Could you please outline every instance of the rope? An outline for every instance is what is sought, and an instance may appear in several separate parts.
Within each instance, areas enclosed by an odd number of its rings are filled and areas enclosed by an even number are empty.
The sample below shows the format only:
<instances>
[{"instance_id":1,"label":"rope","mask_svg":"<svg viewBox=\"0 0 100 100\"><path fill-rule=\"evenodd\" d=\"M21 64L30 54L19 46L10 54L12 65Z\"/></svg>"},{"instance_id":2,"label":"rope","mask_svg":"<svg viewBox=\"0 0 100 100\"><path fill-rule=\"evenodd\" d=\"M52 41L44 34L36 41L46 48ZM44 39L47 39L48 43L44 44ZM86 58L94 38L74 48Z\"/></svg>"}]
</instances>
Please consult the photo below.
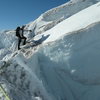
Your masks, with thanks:
<instances>
[{"instance_id":1,"label":"rope","mask_svg":"<svg viewBox=\"0 0 100 100\"><path fill-rule=\"evenodd\" d=\"M3 94L5 96L6 100L11 100L4 89L0 83L0 90Z\"/></svg>"}]
</instances>

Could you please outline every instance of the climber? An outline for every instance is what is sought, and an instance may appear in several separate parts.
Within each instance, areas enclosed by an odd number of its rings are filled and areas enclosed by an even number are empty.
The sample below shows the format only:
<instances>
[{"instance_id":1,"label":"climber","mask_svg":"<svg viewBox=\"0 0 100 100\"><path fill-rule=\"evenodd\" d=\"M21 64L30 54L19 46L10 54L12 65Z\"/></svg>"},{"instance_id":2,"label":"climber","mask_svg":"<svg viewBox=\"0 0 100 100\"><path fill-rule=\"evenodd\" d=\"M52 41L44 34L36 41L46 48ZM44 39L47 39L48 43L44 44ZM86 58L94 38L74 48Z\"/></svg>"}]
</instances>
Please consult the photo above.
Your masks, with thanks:
<instances>
[{"instance_id":1,"label":"climber","mask_svg":"<svg viewBox=\"0 0 100 100\"><path fill-rule=\"evenodd\" d=\"M24 24L21 29L19 26L18 26L16 30L16 35L18 38L18 51L20 48L20 44L23 38L24 40L23 45L27 44L26 43L26 39L28 39L23 35L24 33L24 31L28 31L33 32L31 30L27 30L23 29L25 28Z\"/></svg>"},{"instance_id":2,"label":"climber","mask_svg":"<svg viewBox=\"0 0 100 100\"><path fill-rule=\"evenodd\" d=\"M23 35L22 29L18 26L16 30L16 35L18 38L18 51L20 48L20 44L22 40L23 38L24 40L23 45L27 44L26 43L26 37L24 36Z\"/></svg>"}]
</instances>

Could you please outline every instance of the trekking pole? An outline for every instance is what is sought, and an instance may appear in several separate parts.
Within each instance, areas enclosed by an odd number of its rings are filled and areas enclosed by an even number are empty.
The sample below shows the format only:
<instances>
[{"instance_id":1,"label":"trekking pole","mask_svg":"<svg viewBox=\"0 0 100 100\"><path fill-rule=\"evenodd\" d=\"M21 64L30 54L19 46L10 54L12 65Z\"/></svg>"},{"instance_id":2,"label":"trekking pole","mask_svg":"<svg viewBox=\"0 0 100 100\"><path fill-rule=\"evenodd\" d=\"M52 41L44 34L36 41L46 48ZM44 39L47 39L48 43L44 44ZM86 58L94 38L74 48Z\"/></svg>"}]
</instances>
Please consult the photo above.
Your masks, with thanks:
<instances>
[{"instance_id":1,"label":"trekking pole","mask_svg":"<svg viewBox=\"0 0 100 100\"><path fill-rule=\"evenodd\" d=\"M5 96L6 100L11 100L7 94L7 93L4 89L0 83L0 90L3 94Z\"/></svg>"}]
</instances>

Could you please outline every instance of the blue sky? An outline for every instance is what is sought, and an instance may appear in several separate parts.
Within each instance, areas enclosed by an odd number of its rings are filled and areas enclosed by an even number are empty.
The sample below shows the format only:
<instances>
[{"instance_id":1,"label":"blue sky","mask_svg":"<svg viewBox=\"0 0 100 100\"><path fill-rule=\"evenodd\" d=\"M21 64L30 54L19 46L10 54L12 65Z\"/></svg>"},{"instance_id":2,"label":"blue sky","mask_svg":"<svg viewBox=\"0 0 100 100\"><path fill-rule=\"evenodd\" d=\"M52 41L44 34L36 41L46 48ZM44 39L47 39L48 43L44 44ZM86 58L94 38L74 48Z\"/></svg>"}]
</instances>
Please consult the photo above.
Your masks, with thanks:
<instances>
[{"instance_id":1,"label":"blue sky","mask_svg":"<svg viewBox=\"0 0 100 100\"><path fill-rule=\"evenodd\" d=\"M67 2L69 0L0 0L0 30L7 29L14 29L18 26L29 23L30 22L34 20L38 17L44 12L50 9L60 5Z\"/></svg>"}]
</instances>

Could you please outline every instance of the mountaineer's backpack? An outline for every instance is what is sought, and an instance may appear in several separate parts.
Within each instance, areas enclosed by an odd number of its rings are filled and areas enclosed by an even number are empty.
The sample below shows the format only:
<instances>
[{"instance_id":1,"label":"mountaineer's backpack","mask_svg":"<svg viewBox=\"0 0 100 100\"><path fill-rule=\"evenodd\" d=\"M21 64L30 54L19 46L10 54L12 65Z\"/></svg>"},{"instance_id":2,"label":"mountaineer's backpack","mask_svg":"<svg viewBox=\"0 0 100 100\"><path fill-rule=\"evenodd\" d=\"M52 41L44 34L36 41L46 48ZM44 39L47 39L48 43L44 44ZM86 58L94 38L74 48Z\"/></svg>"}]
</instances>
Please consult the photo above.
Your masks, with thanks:
<instances>
[{"instance_id":1,"label":"mountaineer's backpack","mask_svg":"<svg viewBox=\"0 0 100 100\"><path fill-rule=\"evenodd\" d=\"M17 27L16 32L16 36L19 37L20 37L20 27Z\"/></svg>"}]
</instances>

